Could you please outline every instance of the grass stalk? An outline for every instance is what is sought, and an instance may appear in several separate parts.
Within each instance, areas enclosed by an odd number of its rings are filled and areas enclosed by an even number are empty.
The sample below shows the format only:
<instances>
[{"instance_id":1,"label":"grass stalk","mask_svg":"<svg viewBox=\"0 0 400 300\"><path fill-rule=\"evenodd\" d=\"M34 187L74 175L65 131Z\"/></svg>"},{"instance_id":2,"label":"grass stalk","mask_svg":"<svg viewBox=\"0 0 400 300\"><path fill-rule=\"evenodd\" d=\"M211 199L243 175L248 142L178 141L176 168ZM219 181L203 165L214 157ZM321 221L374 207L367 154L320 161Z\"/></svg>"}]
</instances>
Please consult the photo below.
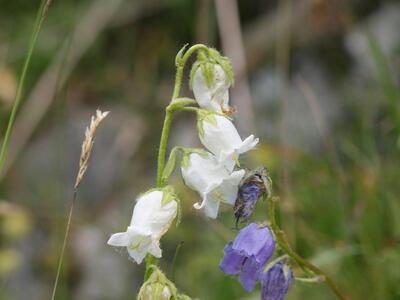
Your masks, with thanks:
<instances>
[{"instance_id":1,"label":"grass stalk","mask_svg":"<svg viewBox=\"0 0 400 300\"><path fill-rule=\"evenodd\" d=\"M12 131L18 109L19 105L21 101L23 89L26 77L27 72L29 68L32 56L39 34L41 28L43 23L46 16L52 0L42 0L42 1L37 14L33 31L30 40L27 52L22 70L15 97L12 110L8 122L6 131L0 152L0 173L3 167L9 141Z\"/></svg>"}]
</instances>

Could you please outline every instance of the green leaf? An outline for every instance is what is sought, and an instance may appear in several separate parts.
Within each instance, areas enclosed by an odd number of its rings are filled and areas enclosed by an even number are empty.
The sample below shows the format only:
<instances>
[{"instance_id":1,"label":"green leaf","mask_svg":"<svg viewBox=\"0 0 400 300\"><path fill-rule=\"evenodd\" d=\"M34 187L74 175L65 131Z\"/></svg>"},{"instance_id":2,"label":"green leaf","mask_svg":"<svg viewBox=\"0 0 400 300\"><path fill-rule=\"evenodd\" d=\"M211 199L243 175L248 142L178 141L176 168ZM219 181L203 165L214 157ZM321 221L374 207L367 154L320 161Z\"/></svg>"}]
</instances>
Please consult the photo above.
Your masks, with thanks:
<instances>
[{"instance_id":1,"label":"green leaf","mask_svg":"<svg viewBox=\"0 0 400 300\"><path fill-rule=\"evenodd\" d=\"M176 200L177 196L176 195L173 187L171 186L167 186L163 188L162 187L163 197L161 203L162 207L163 206L167 204L173 200Z\"/></svg>"},{"instance_id":2,"label":"green leaf","mask_svg":"<svg viewBox=\"0 0 400 300\"><path fill-rule=\"evenodd\" d=\"M162 182L163 182L167 181L170 176L171 176L175 169L177 160L178 153L180 149L180 147L174 147L171 152L167 163L163 171L162 178Z\"/></svg>"}]
</instances>

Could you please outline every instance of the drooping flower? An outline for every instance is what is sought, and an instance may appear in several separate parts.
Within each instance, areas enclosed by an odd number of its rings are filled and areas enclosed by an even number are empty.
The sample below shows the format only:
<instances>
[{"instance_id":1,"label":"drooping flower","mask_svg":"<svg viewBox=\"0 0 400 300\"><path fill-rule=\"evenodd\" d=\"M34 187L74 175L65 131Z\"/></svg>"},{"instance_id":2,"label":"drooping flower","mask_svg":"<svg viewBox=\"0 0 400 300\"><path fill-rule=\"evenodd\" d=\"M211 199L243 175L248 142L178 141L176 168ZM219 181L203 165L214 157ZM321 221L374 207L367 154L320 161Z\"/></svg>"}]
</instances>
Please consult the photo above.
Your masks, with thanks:
<instances>
[{"instance_id":1,"label":"drooping flower","mask_svg":"<svg viewBox=\"0 0 400 300\"><path fill-rule=\"evenodd\" d=\"M147 192L139 197L133 211L131 222L126 232L115 233L110 238L107 243L112 246L127 247L128 253L136 262L140 264L145 256L149 253L156 257L161 257L162 251L159 245L159 241L161 237L168 229L177 213L177 203L171 190L165 187L163 190L155 190Z\"/></svg>"},{"instance_id":2,"label":"drooping flower","mask_svg":"<svg viewBox=\"0 0 400 300\"><path fill-rule=\"evenodd\" d=\"M231 121L226 117L213 113L208 112L203 110L199 110L198 115L198 128L200 140L205 147L216 156L219 162L223 163L228 170L232 171L235 164L238 160L239 155L244 153L250 150L256 146L259 140L252 135L248 136L245 140L242 140L237 130Z\"/></svg>"},{"instance_id":3,"label":"drooping flower","mask_svg":"<svg viewBox=\"0 0 400 300\"><path fill-rule=\"evenodd\" d=\"M228 275L240 275L239 280L243 287L249 292L253 290L265 264L273 254L275 249L275 242L271 230L267 227L259 227L256 223L251 223L240 231L234 241L227 244L225 248L225 255L220 264L220 267L223 272Z\"/></svg>"},{"instance_id":4,"label":"drooping flower","mask_svg":"<svg viewBox=\"0 0 400 300\"><path fill-rule=\"evenodd\" d=\"M196 209L204 209L205 214L211 218L217 218L219 207L221 202L228 204L233 205L237 197L238 185L245 173L245 170L240 170L230 173L223 165L218 162L214 156L210 153L203 151L204 153L191 152L186 154L182 162L181 171L186 185L200 194L202 198L202 203L193 204Z\"/></svg>"},{"instance_id":5,"label":"drooping flower","mask_svg":"<svg viewBox=\"0 0 400 300\"><path fill-rule=\"evenodd\" d=\"M229 88L231 84L223 69L220 65L216 64L212 64L209 71L213 73L209 75L213 77L212 78L211 82L207 82L206 74L207 70L201 67L197 68L194 74L192 86L194 95L196 100L201 108L211 111L221 113L229 112L231 109L229 106Z\"/></svg>"},{"instance_id":6,"label":"drooping flower","mask_svg":"<svg viewBox=\"0 0 400 300\"><path fill-rule=\"evenodd\" d=\"M221 113L231 113L232 109L229 105L229 94L228 89L233 83L233 73L231 64L229 59L221 55L217 50L209 48L207 51L199 50L196 62L193 64L190 75L190 85L192 89L196 100L201 108L211 111Z\"/></svg>"},{"instance_id":7,"label":"drooping flower","mask_svg":"<svg viewBox=\"0 0 400 300\"><path fill-rule=\"evenodd\" d=\"M261 293L261 300L283 300L288 291L293 278L293 274L292 271L288 265L281 261L279 261L273 265L266 271L261 273L260 280L262 288Z\"/></svg>"}]
</instances>

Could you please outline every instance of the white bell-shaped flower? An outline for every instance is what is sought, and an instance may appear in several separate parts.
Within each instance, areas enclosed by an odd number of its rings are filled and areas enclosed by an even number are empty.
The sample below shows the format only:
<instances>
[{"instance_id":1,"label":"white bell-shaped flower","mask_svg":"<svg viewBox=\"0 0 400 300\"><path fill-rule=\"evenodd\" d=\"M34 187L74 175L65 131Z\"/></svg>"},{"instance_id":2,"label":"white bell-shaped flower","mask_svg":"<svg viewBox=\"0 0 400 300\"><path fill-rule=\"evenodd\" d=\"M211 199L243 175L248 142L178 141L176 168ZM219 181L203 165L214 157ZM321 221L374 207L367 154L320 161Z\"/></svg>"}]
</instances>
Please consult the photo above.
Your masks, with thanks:
<instances>
[{"instance_id":1,"label":"white bell-shaped flower","mask_svg":"<svg viewBox=\"0 0 400 300\"><path fill-rule=\"evenodd\" d=\"M141 195L138 199L133 211L132 219L130 225L125 232L116 233L111 236L107 243L112 246L116 246L127 247L128 253L136 262L140 264L146 255L149 253L156 257L161 257L162 251L159 246L159 241L161 237L168 229L177 213L177 203L173 196L169 191L161 190L154 190Z\"/></svg>"},{"instance_id":2,"label":"white bell-shaped flower","mask_svg":"<svg viewBox=\"0 0 400 300\"><path fill-rule=\"evenodd\" d=\"M202 203L193 204L196 209L203 209L206 215L211 218L217 218L219 207L221 202L228 204L233 205L236 199L238 190L238 186L245 173L245 170L240 170L230 173L223 165L219 163L211 153L207 153L203 155L193 152L183 160L182 168L181 166L182 175L186 185L200 194L202 198Z\"/></svg>"},{"instance_id":3,"label":"white bell-shaped flower","mask_svg":"<svg viewBox=\"0 0 400 300\"><path fill-rule=\"evenodd\" d=\"M239 155L244 153L252 149L258 144L259 140L252 135L248 136L246 139L242 140L237 130L231 121L226 117L217 114L205 112L203 109L198 114L198 129L201 142L207 149L215 155L220 163L224 164L229 171L232 171L236 162L238 161Z\"/></svg>"},{"instance_id":4,"label":"white bell-shaped flower","mask_svg":"<svg viewBox=\"0 0 400 300\"><path fill-rule=\"evenodd\" d=\"M192 81L192 87L195 98L201 108L211 111L221 113L225 113L230 111L231 109L229 106L229 88L231 84L225 72L222 67L218 64L211 65L212 79L209 83L205 75L204 70L201 66L197 68L194 74Z\"/></svg>"}]
</instances>

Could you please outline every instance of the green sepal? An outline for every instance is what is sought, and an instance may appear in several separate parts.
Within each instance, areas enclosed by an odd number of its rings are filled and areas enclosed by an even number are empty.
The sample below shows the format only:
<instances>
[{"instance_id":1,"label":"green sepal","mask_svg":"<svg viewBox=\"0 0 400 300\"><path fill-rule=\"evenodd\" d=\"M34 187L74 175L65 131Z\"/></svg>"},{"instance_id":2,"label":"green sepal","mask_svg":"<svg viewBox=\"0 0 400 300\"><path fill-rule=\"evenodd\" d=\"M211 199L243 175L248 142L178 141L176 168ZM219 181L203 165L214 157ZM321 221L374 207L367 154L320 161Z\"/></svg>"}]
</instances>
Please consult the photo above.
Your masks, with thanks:
<instances>
[{"instance_id":1,"label":"green sepal","mask_svg":"<svg viewBox=\"0 0 400 300\"><path fill-rule=\"evenodd\" d=\"M180 150L180 147L174 147L170 153L170 155L163 171L162 178L162 183L166 182L170 176L171 176L175 169L179 150Z\"/></svg>"},{"instance_id":2,"label":"green sepal","mask_svg":"<svg viewBox=\"0 0 400 300\"><path fill-rule=\"evenodd\" d=\"M201 137L205 137L204 136L203 122L207 122L215 126L217 125L217 121L215 117L215 115L219 115L217 113L201 109L200 108L197 112L197 129Z\"/></svg>"},{"instance_id":3,"label":"green sepal","mask_svg":"<svg viewBox=\"0 0 400 300\"><path fill-rule=\"evenodd\" d=\"M175 200L177 197L173 187L169 185L167 186L166 186L161 189L163 193L163 197L161 203L162 207L163 206L167 204L173 200Z\"/></svg>"},{"instance_id":4,"label":"green sepal","mask_svg":"<svg viewBox=\"0 0 400 300\"><path fill-rule=\"evenodd\" d=\"M162 188L163 193L163 197L161 203L162 207L163 206L174 200L177 204L177 212L175 224L176 224L177 227L180 224L182 216L182 211L181 202L176 193L175 192L174 188L170 185L167 186Z\"/></svg>"},{"instance_id":5,"label":"green sepal","mask_svg":"<svg viewBox=\"0 0 400 300\"><path fill-rule=\"evenodd\" d=\"M187 168L189 167L190 163L190 155L193 153L195 153L204 157L207 157L209 153L205 150L200 148L183 148L181 149L183 153L181 163L181 167L186 169Z\"/></svg>"},{"instance_id":6,"label":"green sepal","mask_svg":"<svg viewBox=\"0 0 400 300\"><path fill-rule=\"evenodd\" d=\"M231 62L228 57L223 56L215 49L209 47L208 51L200 50L198 52L198 56L196 62L192 66L190 74L189 86L192 90L193 84L194 76L199 67L201 69L207 85L210 89L214 80L214 65L219 64L224 71L230 84L234 86L234 76Z\"/></svg>"},{"instance_id":7,"label":"green sepal","mask_svg":"<svg viewBox=\"0 0 400 300\"><path fill-rule=\"evenodd\" d=\"M201 61L198 61L197 59L197 61L193 63L190 73L189 81L189 85L190 89L193 89L193 82L195 74L197 70L201 65Z\"/></svg>"},{"instance_id":8,"label":"green sepal","mask_svg":"<svg viewBox=\"0 0 400 300\"><path fill-rule=\"evenodd\" d=\"M175 64L177 67L181 65L182 65L182 60L184 53L186 49L189 44L188 43L184 45L178 52L175 59Z\"/></svg>"}]
</instances>

